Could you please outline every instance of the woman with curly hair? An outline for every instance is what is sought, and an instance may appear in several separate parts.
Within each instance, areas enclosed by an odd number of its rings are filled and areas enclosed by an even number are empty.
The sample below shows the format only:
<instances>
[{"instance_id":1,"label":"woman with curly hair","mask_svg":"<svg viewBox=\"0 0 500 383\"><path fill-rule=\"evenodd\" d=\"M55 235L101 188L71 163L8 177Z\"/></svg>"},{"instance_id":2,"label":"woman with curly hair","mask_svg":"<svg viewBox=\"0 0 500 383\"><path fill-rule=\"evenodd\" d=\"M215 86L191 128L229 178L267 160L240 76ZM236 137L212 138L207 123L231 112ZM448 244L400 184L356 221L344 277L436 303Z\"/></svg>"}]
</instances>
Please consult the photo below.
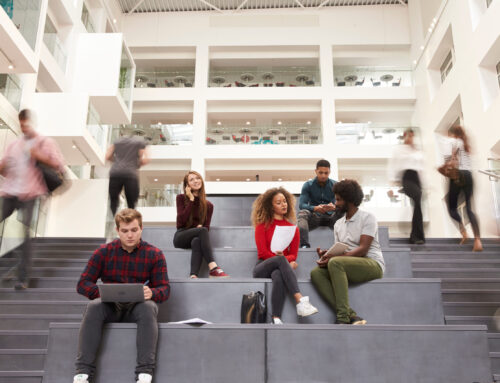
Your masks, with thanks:
<instances>
[{"instance_id":1,"label":"woman with curly hair","mask_svg":"<svg viewBox=\"0 0 500 383\"><path fill-rule=\"evenodd\" d=\"M206 199L204 183L201 175L194 171L190 171L185 176L183 182L184 193L177 195L176 199L177 211L177 230L174 236L173 243L175 248L192 249L190 278L194 279L198 278L199 269L204 258L208 265L210 278L224 278L228 276L215 262L209 236L210 223L213 211L213 204Z\"/></svg>"},{"instance_id":2,"label":"woman with curly hair","mask_svg":"<svg viewBox=\"0 0 500 383\"><path fill-rule=\"evenodd\" d=\"M302 295L299 290L296 276L293 271L298 265L296 261L299 247L299 231L296 227L295 235L291 243L284 251L271 252L271 243L276 226L294 226L295 216L295 197L283 188L273 188L260 195L253 204L252 221L255 228L255 237L258 253L258 261L253 272L254 278L272 278L273 284L271 299L272 309L272 320L274 324L283 324L281 317L286 296L286 290L293 295L297 304L297 316L304 317L319 312L309 301L309 297Z\"/></svg>"},{"instance_id":3,"label":"woman with curly hair","mask_svg":"<svg viewBox=\"0 0 500 383\"><path fill-rule=\"evenodd\" d=\"M363 192L359 184L354 180L342 180L334 185L337 211L346 214L337 221L334 227L335 242L341 242L348 245L348 249L342 255L331 257L326 255L326 251L318 249L318 253L321 257L316 268L311 271L311 277L313 284L321 295L336 312L336 324L346 324L359 325L366 324L366 320L359 317L349 304L348 293L348 284L366 282L376 279L382 278L385 268L385 264L378 238L378 225L374 214L358 209L363 199Z\"/></svg>"}]
</instances>

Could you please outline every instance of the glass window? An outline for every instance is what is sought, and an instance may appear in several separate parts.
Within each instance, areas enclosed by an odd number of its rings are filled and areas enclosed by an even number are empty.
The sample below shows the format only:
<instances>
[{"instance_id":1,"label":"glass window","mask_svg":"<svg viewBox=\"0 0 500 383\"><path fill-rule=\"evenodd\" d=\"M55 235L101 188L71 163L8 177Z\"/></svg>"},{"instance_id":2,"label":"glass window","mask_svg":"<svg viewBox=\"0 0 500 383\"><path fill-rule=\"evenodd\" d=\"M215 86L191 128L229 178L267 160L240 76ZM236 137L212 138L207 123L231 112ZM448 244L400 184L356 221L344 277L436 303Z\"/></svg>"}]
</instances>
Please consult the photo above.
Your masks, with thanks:
<instances>
[{"instance_id":1,"label":"glass window","mask_svg":"<svg viewBox=\"0 0 500 383\"><path fill-rule=\"evenodd\" d=\"M453 66L454 55L453 54L453 50L450 50L443 63L440 68L441 78L442 84L446 78L451 70Z\"/></svg>"},{"instance_id":2,"label":"glass window","mask_svg":"<svg viewBox=\"0 0 500 383\"><path fill-rule=\"evenodd\" d=\"M499 85L500 87L500 62L498 62L496 67L498 80Z\"/></svg>"},{"instance_id":3,"label":"glass window","mask_svg":"<svg viewBox=\"0 0 500 383\"><path fill-rule=\"evenodd\" d=\"M50 53L52 54L54 58L58 63L62 70L65 71L66 65L66 54L65 49L58 35L57 30L53 23L51 19L47 16L45 25L44 36L43 40Z\"/></svg>"},{"instance_id":4,"label":"glass window","mask_svg":"<svg viewBox=\"0 0 500 383\"><path fill-rule=\"evenodd\" d=\"M85 27L89 33L95 33L95 28L92 22L90 14L88 9L85 3L83 3L83 5L81 19Z\"/></svg>"},{"instance_id":5,"label":"glass window","mask_svg":"<svg viewBox=\"0 0 500 383\"><path fill-rule=\"evenodd\" d=\"M493 0L486 0L486 4L488 8L491 4Z\"/></svg>"}]
</instances>

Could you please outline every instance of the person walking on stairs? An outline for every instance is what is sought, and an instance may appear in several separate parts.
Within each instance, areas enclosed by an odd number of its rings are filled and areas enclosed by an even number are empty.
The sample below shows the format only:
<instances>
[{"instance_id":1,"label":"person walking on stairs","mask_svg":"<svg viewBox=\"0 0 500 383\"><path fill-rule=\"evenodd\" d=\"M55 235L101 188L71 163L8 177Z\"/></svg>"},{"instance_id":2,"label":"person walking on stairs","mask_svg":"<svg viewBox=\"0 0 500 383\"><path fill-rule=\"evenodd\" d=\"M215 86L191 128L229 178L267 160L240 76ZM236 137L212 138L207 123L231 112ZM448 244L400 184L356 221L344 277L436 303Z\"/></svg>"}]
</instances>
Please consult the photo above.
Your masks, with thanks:
<instances>
[{"instance_id":1,"label":"person walking on stairs","mask_svg":"<svg viewBox=\"0 0 500 383\"><path fill-rule=\"evenodd\" d=\"M173 242L175 248L192 249L191 262L190 278L197 280L203 258L207 262L210 278L225 278L230 277L217 264L214 257L209 235L210 224L213 211L213 204L206 199L204 183L202 177L198 172L190 171L185 176L183 182L183 187L184 193L177 195L176 199L177 213L177 230L174 235Z\"/></svg>"},{"instance_id":2,"label":"person walking on stairs","mask_svg":"<svg viewBox=\"0 0 500 383\"><path fill-rule=\"evenodd\" d=\"M422 209L422 183L423 179L422 174L424 167L422 151L417 148L414 142L414 131L408 128L404 133L403 138L404 142L403 145L399 145L394 149L393 154L389 162L389 178L393 183L403 186L403 191L413 202L414 207L411 232L409 240L409 244L425 244L425 239ZM389 197L393 196L392 189L389 193Z\"/></svg>"},{"instance_id":3,"label":"person walking on stairs","mask_svg":"<svg viewBox=\"0 0 500 383\"><path fill-rule=\"evenodd\" d=\"M358 209L364 196L360 185L354 180L343 180L335 184L334 189L336 200L337 209L346 214L336 222L334 229L335 242L342 242L348 246L347 251L338 256L327 256L325 250L317 249L320 259L317 267L311 271L311 281L320 294L329 304L336 313L336 324L344 324L361 325L367 323L349 306L348 289L349 283L360 283L382 278L385 268L385 264L378 238L378 226L375 216L371 213Z\"/></svg>"},{"instance_id":4,"label":"person walking on stairs","mask_svg":"<svg viewBox=\"0 0 500 383\"><path fill-rule=\"evenodd\" d=\"M168 299L170 292L166 261L162 251L141 239L142 231L142 216L138 211L131 209L123 209L114 217L119 238L98 248L90 258L77 284L77 292L91 300L85 311L80 329L74 383L92 383L96 373L96 357L99 349L104 323L127 322L137 324L137 363L135 371L137 383L151 383L156 363L156 355L158 335L157 317L158 313L158 304ZM99 289L96 283L99 278L105 284L128 283L143 284L144 302L101 302Z\"/></svg>"},{"instance_id":5,"label":"person walking on stairs","mask_svg":"<svg viewBox=\"0 0 500 383\"><path fill-rule=\"evenodd\" d=\"M119 196L123 188L124 189L128 207L134 210L139 196L139 182L138 169L143 166L149 163L145 141L141 138L136 136L124 137L118 138L108 149L106 153L106 160L113 162L110 170L109 191L111 213L115 216L119 203Z\"/></svg>"},{"instance_id":6,"label":"person walking on stairs","mask_svg":"<svg viewBox=\"0 0 500 383\"><path fill-rule=\"evenodd\" d=\"M300 237L299 230L295 226L295 233L289 245L282 251L271 251L271 244L274 234L278 227L294 227L295 216L295 199L293 195L283 188L273 188L260 195L253 204L252 221L255 231L255 238L258 254L258 261L253 272L253 278L272 278L272 284L271 302L272 308L272 324L283 324L281 318L287 292L295 297L297 316L304 317L317 313L318 309L309 302L309 297L303 296L300 292L296 276L293 270L298 267L297 259Z\"/></svg>"},{"instance_id":7,"label":"person walking on stairs","mask_svg":"<svg viewBox=\"0 0 500 383\"><path fill-rule=\"evenodd\" d=\"M337 182L329 178L330 172L330 163L326 160L322 159L317 162L315 172L317 177L304 183L301 193L299 201L298 226L300 231L300 248L310 248L309 236L309 232L320 226L328 226L331 230L339 217L336 211L335 198L333 191L333 185Z\"/></svg>"},{"instance_id":8,"label":"person walking on stairs","mask_svg":"<svg viewBox=\"0 0 500 383\"><path fill-rule=\"evenodd\" d=\"M28 288L32 254L30 235L30 227L34 210L37 200L48 192L47 186L44 179L40 164L56 170L60 173L64 173L64 163L62 155L57 145L52 139L42 136L35 130L36 124L36 116L31 110L25 109L18 114L22 136L11 143L7 148L0 162L0 173L5 177L0 188L0 193L3 199L2 211L0 222L4 222L15 210L22 211L22 222L24 233L24 240L20 248L20 257L16 267L8 271L1 279L7 279L16 276L17 280L15 287L16 291Z\"/></svg>"},{"instance_id":9,"label":"person walking on stairs","mask_svg":"<svg viewBox=\"0 0 500 383\"><path fill-rule=\"evenodd\" d=\"M474 239L473 251L479 252L483 250L483 246L480 237L479 223L472 209L473 185L471 154L471 148L468 137L464 129L460 126L453 126L448 131L448 138L446 148L444 155L444 164L437 170L449 178L449 185L447 197L448 212L451 218L457 222L462 238L459 244L464 244L468 238L467 232L462 219L458 211L458 202L460 194L463 193L467 215L472 227Z\"/></svg>"}]
</instances>

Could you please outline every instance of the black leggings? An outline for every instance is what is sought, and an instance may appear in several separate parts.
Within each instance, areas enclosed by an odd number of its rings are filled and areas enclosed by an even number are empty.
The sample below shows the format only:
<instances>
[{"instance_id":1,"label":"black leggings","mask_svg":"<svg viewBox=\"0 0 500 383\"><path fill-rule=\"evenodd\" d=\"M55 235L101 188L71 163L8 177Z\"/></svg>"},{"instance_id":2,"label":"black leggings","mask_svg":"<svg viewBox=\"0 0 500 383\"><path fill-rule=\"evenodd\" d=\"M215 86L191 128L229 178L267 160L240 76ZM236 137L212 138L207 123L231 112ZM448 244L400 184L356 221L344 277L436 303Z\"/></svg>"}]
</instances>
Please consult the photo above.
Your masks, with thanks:
<instances>
[{"instance_id":1,"label":"black leggings","mask_svg":"<svg viewBox=\"0 0 500 383\"><path fill-rule=\"evenodd\" d=\"M290 293L295 294L300 292L295 274L287 259L283 256L274 256L264 261L260 261L255 267L253 273L254 278L271 278L273 283L272 286L271 302L272 306L272 316L281 318L281 317L286 296L285 293L285 287Z\"/></svg>"},{"instance_id":2,"label":"black leggings","mask_svg":"<svg viewBox=\"0 0 500 383\"><path fill-rule=\"evenodd\" d=\"M191 268L190 275L198 275L201 265L202 259L204 258L208 264L214 261L213 251L210 242L209 233L207 227L200 227L202 228L178 229L174 236L173 243L175 248L192 249L191 264Z\"/></svg>"},{"instance_id":3,"label":"black leggings","mask_svg":"<svg viewBox=\"0 0 500 383\"><path fill-rule=\"evenodd\" d=\"M417 172L413 170L406 170L403 175L402 182L404 192L408 197L412 199L414 204L414 208L412 222L412 228L410 237L410 241L425 240L423 224L422 208L421 206L422 190L421 183Z\"/></svg>"},{"instance_id":4,"label":"black leggings","mask_svg":"<svg viewBox=\"0 0 500 383\"><path fill-rule=\"evenodd\" d=\"M139 182L137 177L110 176L109 187L110 205L113 216L115 215L118 207L119 201L119 196L121 192L122 188L124 188L128 207L134 209L139 196Z\"/></svg>"},{"instance_id":5,"label":"black leggings","mask_svg":"<svg viewBox=\"0 0 500 383\"><path fill-rule=\"evenodd\" d=\"M475 215L472 210L471 198L473 193L473 181L471 172L467 170L460 170L459 184L451 179L449 183L448 204L448 210L451 217L462 226L462 219L457 210L458 202L458 197L462 191L464 194L467 214L473 230L474 235L476 238L480 237L479 225Z\"/></svg>"}]
</instances>

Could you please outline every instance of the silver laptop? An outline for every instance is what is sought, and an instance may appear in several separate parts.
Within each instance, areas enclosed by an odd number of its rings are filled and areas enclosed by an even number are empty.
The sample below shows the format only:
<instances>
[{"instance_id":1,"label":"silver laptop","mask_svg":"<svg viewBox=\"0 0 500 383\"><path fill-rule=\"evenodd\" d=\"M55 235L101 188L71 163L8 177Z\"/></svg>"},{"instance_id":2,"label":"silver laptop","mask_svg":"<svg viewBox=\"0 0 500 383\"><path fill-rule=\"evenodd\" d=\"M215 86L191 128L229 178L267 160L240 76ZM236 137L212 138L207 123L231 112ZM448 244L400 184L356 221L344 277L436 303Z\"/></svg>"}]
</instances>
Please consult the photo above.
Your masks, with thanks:
<instances>
[{"instance_id":1,"label":"silver laptop","mask_svg":"<svg viewBox=\"0 0 500 383\"><path fill-rule=\"evenodd\" d=\"M144 295L143 284L133 284L115 283L111 284L99 284L98 286L101 299L102 302L144 302Z\"/></svg>"}]
</instances>

